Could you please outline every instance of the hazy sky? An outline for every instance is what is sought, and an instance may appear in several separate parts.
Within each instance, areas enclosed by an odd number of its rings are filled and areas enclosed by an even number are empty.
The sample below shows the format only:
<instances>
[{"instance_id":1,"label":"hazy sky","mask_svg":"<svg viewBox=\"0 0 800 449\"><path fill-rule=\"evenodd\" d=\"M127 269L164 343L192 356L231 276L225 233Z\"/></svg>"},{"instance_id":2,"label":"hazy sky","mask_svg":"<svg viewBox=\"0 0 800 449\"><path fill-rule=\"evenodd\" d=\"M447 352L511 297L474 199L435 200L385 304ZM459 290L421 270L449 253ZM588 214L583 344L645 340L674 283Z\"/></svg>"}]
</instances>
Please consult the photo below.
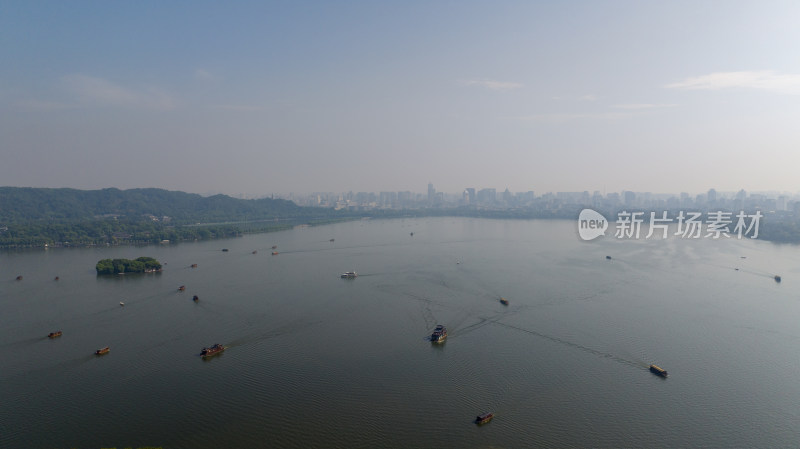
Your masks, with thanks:
<instances>
[{"instance_id":1,"label":"hazy sky","mask_svg":"<svg viewBox=\"0 0 800 449\"><path fill-rule=\"evenodd\" d=\"M324 191L425 191L429 180L439 191L458 192L467 187L517 191L613 191L690 192L746 190L800 191L800 1L507 2L427 1L212 2L0 1L0 185L89 189L155 187L201 193L255 194Z\"/></svg>"}]
</instances>

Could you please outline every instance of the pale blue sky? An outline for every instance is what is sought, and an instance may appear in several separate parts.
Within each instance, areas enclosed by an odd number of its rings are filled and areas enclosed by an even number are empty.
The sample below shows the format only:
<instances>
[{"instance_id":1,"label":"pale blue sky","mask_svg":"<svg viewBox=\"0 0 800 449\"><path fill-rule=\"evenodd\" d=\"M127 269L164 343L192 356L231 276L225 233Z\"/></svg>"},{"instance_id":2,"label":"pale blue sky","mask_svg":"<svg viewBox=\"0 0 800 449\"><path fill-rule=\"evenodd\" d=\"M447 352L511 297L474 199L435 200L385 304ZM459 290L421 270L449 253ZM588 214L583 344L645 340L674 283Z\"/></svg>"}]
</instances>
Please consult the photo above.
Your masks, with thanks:
<instances>
[{"instance_id":1,"label":"pale blue sky","mask_svg":"<svg viewBox=\"0 0 800 449\"><path fill-rule=\"evenodd\" d=\"M685 2L441 2L214 2L0 1L0 185L89 189L155 187L201 193L212 192L257 194L322 191L424 191L430 180L439 191L458 192L467 187L545 191L601 191L702 192L708 189L800 191L800 2L689 1Z\"/></svg>"}]
</instances>

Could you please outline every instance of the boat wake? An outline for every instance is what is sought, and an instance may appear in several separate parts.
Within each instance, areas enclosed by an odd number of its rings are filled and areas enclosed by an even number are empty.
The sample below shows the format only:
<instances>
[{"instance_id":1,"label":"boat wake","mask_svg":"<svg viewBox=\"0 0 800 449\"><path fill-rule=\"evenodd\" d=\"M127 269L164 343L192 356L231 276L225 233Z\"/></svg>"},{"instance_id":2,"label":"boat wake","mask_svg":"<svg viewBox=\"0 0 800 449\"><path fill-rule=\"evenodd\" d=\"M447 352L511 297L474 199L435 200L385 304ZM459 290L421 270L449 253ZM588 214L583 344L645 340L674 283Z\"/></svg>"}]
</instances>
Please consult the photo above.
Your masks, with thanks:
<instances>
[{"instance_id":1,"label":"boat wake","mask_svg":"<svg viewBox=\"0 0 800 449\"><path fill-rule=\"evenodd\" d=\"M606 352L594 349L583 345L528 329L501 322L498 320L490 322L493 324L511 329L517 330L532 335L574 348L599 357L613 360L620 363L639 368L642 368L642 362L631 360Z\"/></svg>"},{"instance_id":2,"label":"boat wake","mask_svg":"<svg viewBox=\"0 0 800 449\"><path fill-rule=\"evenodd\" d=\"M269 339L278 337L296 332L302 331L312 326L322 323L322 320L316 321L307 321L297 320L294 322L286 324L267 331L249 334L238 338L226 344L226 348L230 348L247 345Z\"/></svg>"},{"instance_id":3,"label":"boat wake","mask_svg":"<svg viewBox=\"0 0 800 449\"><path fill-rule=\"evenodd\" d=\"M74 368L96 359L95 354L90 354L90 355L58 362L51 365L41 367L31 370L25 370L9 375L8 377L0 378L3 382L10 381L24 377L27 379L34 379L40 376L45 378L53 375L54 371L61 374Z\"/></svg>"},{"instance_id":4,"label":"boat wake","mask_svg":"<svg viewBox=\"0 0 800 449\"><path fill-rule=\"evenodd\" d=\"M45 336L29 338L15 341L2 345L2 347L24 347L31 346L42 341L50 340L46 335Z\"/></svg>"}]
</instances>

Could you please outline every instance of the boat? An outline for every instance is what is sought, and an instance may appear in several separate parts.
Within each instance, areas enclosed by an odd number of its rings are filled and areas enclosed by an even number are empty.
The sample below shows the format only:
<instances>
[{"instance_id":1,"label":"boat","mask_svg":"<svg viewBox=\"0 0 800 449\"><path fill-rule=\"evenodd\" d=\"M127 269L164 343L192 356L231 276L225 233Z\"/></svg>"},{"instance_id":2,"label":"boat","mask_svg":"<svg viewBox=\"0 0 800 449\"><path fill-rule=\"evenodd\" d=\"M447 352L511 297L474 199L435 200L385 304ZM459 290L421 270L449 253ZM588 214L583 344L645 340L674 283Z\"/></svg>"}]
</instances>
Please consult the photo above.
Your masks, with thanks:
<instances>
[{"instance_id":1,"label":"boat","mask_svg":"<svg viewBox=\"0 0 800 449\"><path fill-rule=\"evenodd\" d=\"M120 304L119 302L120 306L124 306L125 305L124 302L120 302Z\"/></svg>"},{"instance_id":2,"label":"boat","mask_svg":"<svg viewBox=\"0 0 800 449\"><path fill-rule=\"evenodd\" d=\"M194 302L198 302L199 301L199 297L196 295L194 295L192 299Z\"/></svg>"},{"instance_id":3,"label":"boat","mask_svg":"<svg viewBox=\"0 0 800 449\"><path fill-rule=\"evenodd\" d=\"M59 275L58 277L57 275L54 279L55 281L59 281L60 279Z\"/></svg>"},{"instance_id":4,"label":"boat","mask_svg":"<svg viewBox=\"0 0 800 449\"><path fill-rule=\"evenodd\" d=\"M178 289L178 291L185 291L186 288L185 285L181 285Z\"/></svg>"},{"instance_id":5,"label":"boat","mask_svg":"<svg viewBox=\"0 0 800 449\"><path fill-rule=\"evenodd\" d=\"M95 355L102 355L106 354L110 352L110 348L109 347L105 347L95 351Z\"/></svg>"},{"instance_id":6,"label":"boat","mask_svg":"<svg viewBox=\"0 0 800 449\"><path fill-rule=\"evenodd\" d=\"M509 304L509 301L506 299L502 297L500 299L500 303L506 306L510 305Z\"/></svg>"},{"instance_id":7,"label":"boat","mask_svg":"<svg viewBox=\"0 0 800 449\"><path fill-rule=\"evenodd\" d=\"M777 275L776 276L775 274L774 279L776 282L781 282L781 276Z\"/></svg>"},{"instance_id":8,"label":"boat","mask_svg":"<svg viewBox=\"0 0 800 449\"><path fill-rule=\"evenodd\" d=\"M442 325L437 325L433 333L430 338L432 343L443 343L447 337L447 333L446 328Z\"/></svg>"},{"instance_id":9,"label":"boat","mask_svg":"<svg viewBox=\"0 0 800 449\"><path fill-rule=\"evenodd\" d=\"M253 250L252 253L253 254L257 254L257 250Z\"/></svg>"},{"instance_id":10,"label":"boat","mask_svg":"<svg viewBox=\"0 0 800 449\"><path fill-rule=\"evenodd\" d=\"M612 258L612 257L608 255L604 257L608 260L611 260Z\"/></svg>"},{"instance_id":11,"label":"boat","mask_svg":"<svg viewBox=\"0 0 800 449\"><path fill-rule=\"evenodd\" d=\"M272 253L270 253L274 256L279 254L279 252L277 251L272 251Z\"/></svg>"},{"instance_id":12,"label":"boat","mask_svg":"<svg viewBox=\"0 0 800 449\"><path fill-rule=\"evenodd\" d=\"M214 356L220 353L226 349L222 344L217 343L209 347L204 347L201 351L201 357L205 358Z\"/></svg>"},{"instance_id":13,"label":"boat","mask_svg":"<svg viewBox=\"0 0 800 449\"><path fill-rule=\"evenodd\" d=\"M191 268L196 268L199 266L195 263L191 265Z\"/></svg>"},{"instance_id":14,"label":"boat","mask_svg":"<svg viewBox=\"0 0 800 449\"><path fill-rule=\"evenodd\" d=\"M62 336L62 331L55 331L57 332L52 332L48 334L48 337L52 339L52 338L56 338Z\"/></svg>"},{"instance_id":15,"label":"boat","mask_svg":"<svg viewBox=\"0 0 800 449\"><path fill-rule=\"evenodd\" d=\"M333 242L336 240L332 238L328 241Z\"/></svg>"},{"instance_id":16,"label":"boat","mask_svg":"<svg viewBox=\"0 0 800 449\"><path fill-rule=\"evenodd\" d=\"M649 370L653 373L660 376L665 378L668 377L668 372L662 368L656 365L652 364L649 366Z\"/></svg>"},{"instance_id":17,"label":"boat","mask_svg":"<svg viewBox=\"0 0 800 449\"><path fill-rule=\"evenodd\" d=\"M223 248L222 250L223 252L227 252L230 251L226 248Z\"/></svg>"},{"instance_id":18,"label":"boat","mask_svg":"<svg viewBox=\"0 0 800 449\"><path fill-rule=\"evenodd\" d=\"M494 415L493 413L489 412L476 416L475 423L479 425L484 424L489 422L493 419Z\"/></svg>"},{"instance_id":19,"label":"boat","mask_svg":"<svg viewBox=\"0 0 800 449\"><path fill-rule=\"evenodd\" d=\"M275 249L277 249L277 245L274 245L270 248L274 250Z\"/></svg>"},{"instance_id":20,"label":"boat","mask_svg":"<svg viewBox=\"0 0 800 449\"><path fill-rule=\"evenodd\" d=\"M16 278L17 281L21 281L23 278L23 276L22 275L18 275Z\"/></svg>"},{"instance_id":21,"label":"boat","mask_svg":"<svg viewBox=\"0 0 800 449\"><path fill-rule=\"evenodd\" d=\"M358 276L356 272L352 271L350 272L346 272L342 274L341 273L341 278L345 278L350 279L355 278Z\"/></svg>"},{"instance_id":22,"label":"boat","mask_svg":"<svg viewBox=\"0 0 800 449\"><path fill-rule=\"evenodd\" d=\"M412 232L410 232L410 236L412 236L413 238L414 233Z\"/></svg>"}]
</instances>

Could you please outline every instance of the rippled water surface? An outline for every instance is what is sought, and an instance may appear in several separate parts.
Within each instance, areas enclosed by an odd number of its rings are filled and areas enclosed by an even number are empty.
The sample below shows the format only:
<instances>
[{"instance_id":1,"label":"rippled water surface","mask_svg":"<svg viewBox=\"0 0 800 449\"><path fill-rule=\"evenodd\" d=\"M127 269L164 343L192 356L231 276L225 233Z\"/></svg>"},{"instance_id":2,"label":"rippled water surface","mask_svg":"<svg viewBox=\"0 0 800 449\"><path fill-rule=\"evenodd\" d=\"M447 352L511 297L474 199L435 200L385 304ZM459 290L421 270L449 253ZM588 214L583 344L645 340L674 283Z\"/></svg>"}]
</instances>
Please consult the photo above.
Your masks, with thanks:
<instances>
[{"instance_id":1,"label":"rippled water surface","mask_svg":"<svg viewBox=\"0 0 800 449\"><path fill-rule=\"evenodd\" d=\"M0 253L0 448L83 448L160 446L164 448L499 447L796 447L800 442L800 390L796 377L800 362L800 248L749 240L578 240L574 222L425 218L351 222L226 240L142 248L59 249ZM93 266L99 259L153 256L166 265L160 274L96 277ZM208 361L199 357L200 348L218 342L229 349ZM448 327L446 343L433 346L427 338L438 323ZM497 415L491 423L478 427L472 420L486 410ZM666 380L647 371L652 362L669 370ZM340 279L339 273L357 270L357 279ZM94 349L110 346L108 355L94 356ZM59 339L45 337L54 330L64 331Z\"/></svg>"}]
</instances>

